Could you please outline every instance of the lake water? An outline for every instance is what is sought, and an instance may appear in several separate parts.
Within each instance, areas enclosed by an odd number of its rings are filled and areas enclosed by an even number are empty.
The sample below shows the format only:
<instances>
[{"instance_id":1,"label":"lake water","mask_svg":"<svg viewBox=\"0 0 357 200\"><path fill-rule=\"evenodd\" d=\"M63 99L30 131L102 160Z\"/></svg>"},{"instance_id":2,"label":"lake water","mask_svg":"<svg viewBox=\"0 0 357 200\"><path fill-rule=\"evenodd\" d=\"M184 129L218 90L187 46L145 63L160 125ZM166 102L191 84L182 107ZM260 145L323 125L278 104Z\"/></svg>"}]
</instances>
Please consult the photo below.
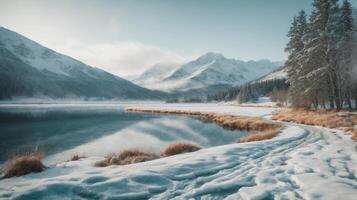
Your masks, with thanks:
<instances>
[{"instance_id":1,"label":"lake water","mask_svg":"<svg viewBox=\"0 0 357 200\"><path fill-rule=\"evenodd\" d=\"M248 132L242 131L232 131L226 130L212 123L207 123L195 118L173 115L167 115L136 113L130 113L124 112L123 108L132 104L32 104L28 105L0 105L0 163L3 163L8 157L17 153L31 151L37 149L45 154L47 163L54 163L66 160L73 154L78 154L88 156L102 156L112 152L117 152L124 149L133 148L137 148L155 153L159 153L169 144L178 141L186 141L197 144L203 147L208 147L232 143L239 138L248 134Z\"/></svg>"}]
</instances>

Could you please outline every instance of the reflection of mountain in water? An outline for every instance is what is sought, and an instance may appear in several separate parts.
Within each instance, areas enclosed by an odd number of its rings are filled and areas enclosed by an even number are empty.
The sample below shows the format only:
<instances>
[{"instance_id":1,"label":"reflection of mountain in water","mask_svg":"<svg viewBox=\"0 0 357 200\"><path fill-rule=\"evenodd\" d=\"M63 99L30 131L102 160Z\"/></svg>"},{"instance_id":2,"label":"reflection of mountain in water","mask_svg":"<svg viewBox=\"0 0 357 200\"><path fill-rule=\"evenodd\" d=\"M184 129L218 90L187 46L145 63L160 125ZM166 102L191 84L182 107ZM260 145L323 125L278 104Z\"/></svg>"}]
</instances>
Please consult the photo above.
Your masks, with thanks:
<instances>
[{"instance_id":1,"label":"reflection of mountain in water","mask_svg":"<svg viewBox=\"0 0 357 200\"><path fill-rule=\"evenodd\" d=\"M8 155L16 152L31 151L37 147L47 154L51 154L72 148L78 145L89 142L100 137L113 133L132 124L146 119L153 118L152 116L137 114L125 113L118 109L106 109L100 108L95 110L91 109L87 110L83 109L65 109L61 108L57 109L52 108L48 109L38 108L28 110L19 109L11 110L0 110L0 128L2 133L0 136L0 147L1 145L0 161L6 159Z\"/></svg>"},{"instance_id":2,"label":"reflection of mountain in water","mask_svg":"<svg viewBox=\"0 0 357 200\"><path fill-rule=\"evenodd\" d=\"M115 152L125 149L132 148L139 148L158 153L167 145L176 141L186 141L198 144L203 147L208 147L232 143L239 138L248 134L247 132L233 131L226 130L214 124L206 124L202 121L183 116L149 114L137 113L126 113L118 106L64 106L49 107L43 106L32 107L24 106L8 108L0 107L0 129L2 134L0 136L0 162L5 160L9 154L27 151L32 151L37 147L47 156L52 155L49 159L57 162L67 159L72 155L76 153L82 153L88 156L102 156L108 153Z\"/></svg>"}]
</instances>

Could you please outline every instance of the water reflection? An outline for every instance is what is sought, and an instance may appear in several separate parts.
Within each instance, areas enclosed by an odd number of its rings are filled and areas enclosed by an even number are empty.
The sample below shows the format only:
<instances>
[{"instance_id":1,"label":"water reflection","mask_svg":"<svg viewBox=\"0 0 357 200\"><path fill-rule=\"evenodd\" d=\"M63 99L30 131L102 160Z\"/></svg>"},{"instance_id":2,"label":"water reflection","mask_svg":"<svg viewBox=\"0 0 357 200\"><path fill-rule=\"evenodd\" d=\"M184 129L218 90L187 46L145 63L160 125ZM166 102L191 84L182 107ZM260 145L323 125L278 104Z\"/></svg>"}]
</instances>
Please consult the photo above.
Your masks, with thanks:
<instances>
[{"instance_id":1,"label":"water reflection","mask_svg":"<svg viewBox=\"0 0 357 200\"><path fill-rule=\"evenodd\" d=\"M10 155L16 152L20 152L32 150L38 148L47 155L51 155L48 160L60 160L67 159L71 154L76 153L84 154L88 156L100 156L123 149L130 148L140 148L152 152L159 153L166 145L175 141L189 141L207 147L231 143L237 139L247 134L247 132L233 131L229 131L219 127L215 124L205 123L199 120L182 116L162 115L157 115L134 113L127 113L123 111L123 106L119 105L79 105L75 106L61 105L52 106L45 105L33 107L29 106L5 107L0 107L0 162L5 160Z\"/></svg>"}]
</instances>

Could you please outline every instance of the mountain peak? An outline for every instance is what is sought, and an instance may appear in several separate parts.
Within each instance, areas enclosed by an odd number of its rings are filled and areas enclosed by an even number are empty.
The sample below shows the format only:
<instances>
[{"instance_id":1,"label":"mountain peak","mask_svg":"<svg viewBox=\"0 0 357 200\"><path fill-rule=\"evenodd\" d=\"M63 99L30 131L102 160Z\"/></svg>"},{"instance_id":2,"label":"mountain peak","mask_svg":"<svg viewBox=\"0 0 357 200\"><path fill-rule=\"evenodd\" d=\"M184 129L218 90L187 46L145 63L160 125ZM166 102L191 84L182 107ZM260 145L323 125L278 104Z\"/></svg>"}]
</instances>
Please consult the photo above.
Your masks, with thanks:
<instances>
[{"instance_id":1,"label":"mountain peak","mask_svg":"<svg viewBox=\"0 0 357 200\"><path fill-rule=\"evenodd\" d=\"M247 61L249 62L233 59L229 59L218 53L209 52L196 59L178 67L173 70L167 71L166 69L160 68L159 74L156 70L156 68L146 71L142 76L140 84L144 85L148 88L171 92L179 92L192 90L193 91L199 91L199 90L212 92L222 87L240 85L256 79L275 70L279 66L272 62ZM156 73L150 73L153 69ZM162 76L163 73L166 76Z\"/></svg>"},{"instance_id":2,"label":"mountain peak","mask_svg":"<svg viewBox=\"0 0 357 200\"><path fill-rule=\"evenodd\" d=\"M199 59L204 59L207 60L205 59L214 60L225 58L221 53L209 52L205 54L198 58Z\"/></svg>"}]
</instances>

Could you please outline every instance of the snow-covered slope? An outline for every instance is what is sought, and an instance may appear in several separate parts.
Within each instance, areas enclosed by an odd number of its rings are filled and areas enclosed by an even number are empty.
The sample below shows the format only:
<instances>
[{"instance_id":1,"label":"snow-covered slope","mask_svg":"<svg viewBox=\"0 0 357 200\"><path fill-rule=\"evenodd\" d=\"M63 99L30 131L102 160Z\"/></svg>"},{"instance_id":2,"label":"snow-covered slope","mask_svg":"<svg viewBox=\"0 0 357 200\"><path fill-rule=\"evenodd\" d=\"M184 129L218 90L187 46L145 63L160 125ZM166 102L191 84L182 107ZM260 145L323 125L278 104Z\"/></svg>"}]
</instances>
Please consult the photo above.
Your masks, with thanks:
<instances>
[{"instance_id":1,"label":"snow-covered slope","mask_svg":"<svg viewBox=\"0 0 357 200\"><path fill-rule=\"evenodd\" d=\"M196 152L178 155L147 162L123 166L116 166L97 168L92 165L103 157L92 157L70 162L62 163L52 167L41 173L27 175L22 177L0 180L0 198L7 199L224 199L228 200L293 199L354 200L357 193L357 164L356 143L341 131L309 126L302 126L294 124L286 124L285 129L275 138L271 140L241 144L235 143L201 150ZM270 108L254 108L253 112L248 108L219 104L184 104L172 106L166 104L155 107L170 109L184 108L190 110L196 110L243 115L245 114L261 116L271 112Z\"/></svg>"},{"instance_id":2,"label":"snow-covered slope","mask_svg":"<svg viewBox=\"0 0 357 200\"><path fill-rule=\"evenodd\" d=\"M1 80L0 89L0 99L7 99L15 97L41 97L64 98L76 98L80 97L87 98L134 99L142 99L155 98L159 97L161 93L151 91L140 87L128 81L99 69L87 65L70 57L63 55L45 47L19 34L4 28L0 26L0 76Z\"/></svg>"},{"instance_id":3,"label":"snow-covered slope","mask_svg":"<svg viewBox=\"0 0 357 200\"><path fill-rule=\"evenodd\" d=\"M138 77L134 79L136 83L140 84L141 85L148 85L157 83L165 79L173 74L179 66L178 64L173 63L171 64L157 64L151 67L145 71Z\"/></svg>"},{"instance_id":4,"label":"snow-covered slope","mask_svg":"<svg viewBox=\"0 0 357 200\"><path fill-rule=\"evenodd\" d=\"M155 89L167 91L183 91L211 87L217 85L224 85L229 86L236 85L240 85L263 76L263 75L273 71L279 66L279 63L271 62L267 60L251 61L246 62L233 59L229 59L218 53L208 53L195 60L176 68L172 67L164 73L165 69L161 68L161 72L158 76L152 73L144 73L141 77L146 77L133 81L136 83L142 84L143 86L151 89ZM156 67L154 67L155 71Z\"/></svg>"},{"instance_id":5,"label":"snow-covered slope","mask_svg":"<svg viewBox=\"0 0 357 200\"><path fill-rule=\"evenodd\" d=\"M280 79L285 79L289 78L287 76L287 68L285 67L281 67L283 68L280 68L276 70L271 73L268 74L257 80L258 81L266 81Z\"/></svg>"}]
</instances>

